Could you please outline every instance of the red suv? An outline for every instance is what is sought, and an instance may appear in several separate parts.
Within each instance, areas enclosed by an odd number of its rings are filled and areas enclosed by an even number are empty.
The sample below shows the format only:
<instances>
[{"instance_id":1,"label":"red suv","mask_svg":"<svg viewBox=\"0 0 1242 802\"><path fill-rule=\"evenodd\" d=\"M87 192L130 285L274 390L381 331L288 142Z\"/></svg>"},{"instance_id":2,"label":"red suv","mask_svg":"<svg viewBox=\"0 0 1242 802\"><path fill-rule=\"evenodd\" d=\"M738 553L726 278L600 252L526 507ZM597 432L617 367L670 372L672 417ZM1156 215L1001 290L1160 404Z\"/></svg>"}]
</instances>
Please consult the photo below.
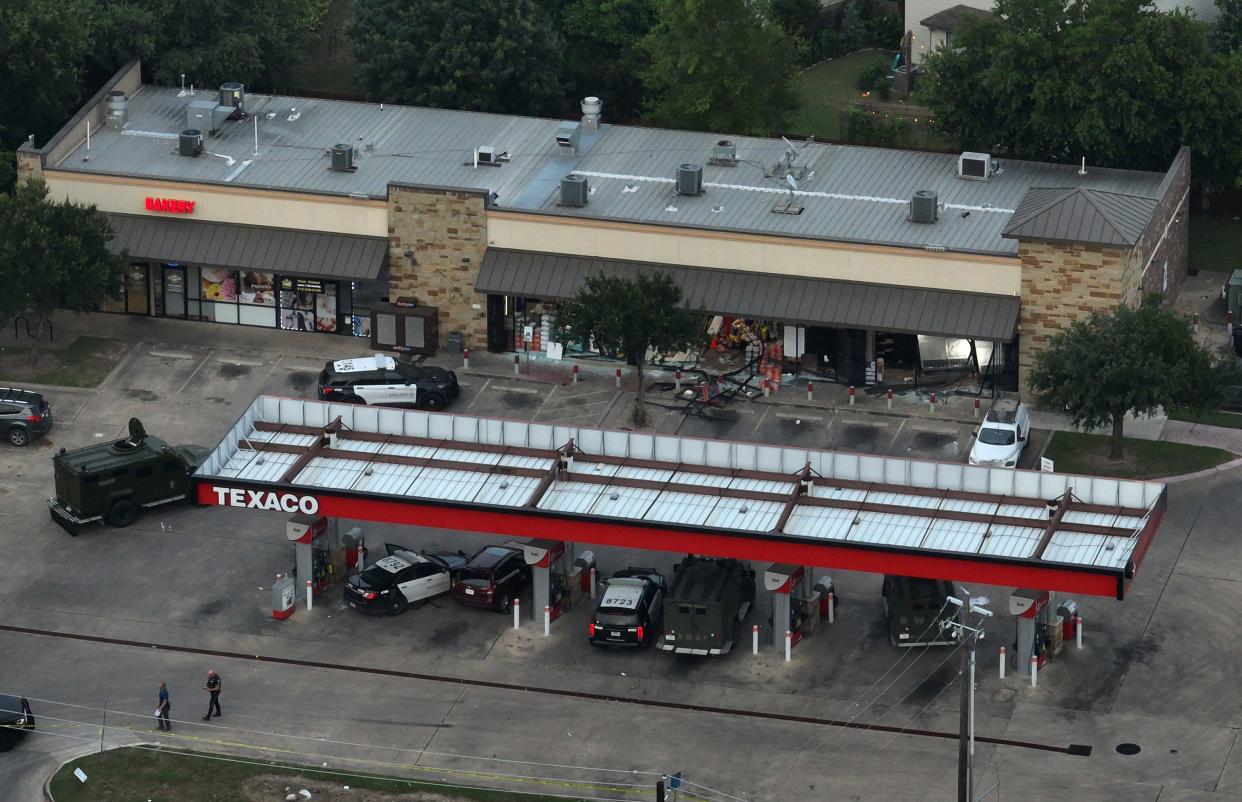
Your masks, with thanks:
<instances>
[{"instance_id":1,"label":"red suv","mask_svg":"<svg viewBox=\"0 0 1242 802\"><path fill-rule=\"evenodd\" d=\"M465 605L492 609L504 612L510 611L514 598L519 598L529 583L531 572L520 546L515 544L485 546L474 554L462 568L453 583L451 590L452 598Z\"/></svg>"}]
</instances>

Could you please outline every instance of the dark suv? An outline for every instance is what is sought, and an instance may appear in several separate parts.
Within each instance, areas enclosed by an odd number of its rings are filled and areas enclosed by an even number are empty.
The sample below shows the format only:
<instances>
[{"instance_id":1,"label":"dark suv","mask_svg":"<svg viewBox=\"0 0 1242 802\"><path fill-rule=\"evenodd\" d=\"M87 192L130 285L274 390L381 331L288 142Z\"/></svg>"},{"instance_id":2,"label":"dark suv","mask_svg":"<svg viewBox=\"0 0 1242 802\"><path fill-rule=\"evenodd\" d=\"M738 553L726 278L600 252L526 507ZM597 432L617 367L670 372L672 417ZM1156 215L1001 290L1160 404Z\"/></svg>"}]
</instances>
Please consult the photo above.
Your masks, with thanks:
<instances>
[{"instance_id":1,"label":"dark suv","mask_svg":"<svg viewBox=\"0 0 1242 802\"><path fill-rule=\"evenodd\" d=\"M466 605L493 609L503 612L510 610L513 599L520 597L530 581L531 569L526 563L523 551L520 546L506 544L486 546L474 554L462 569L453 583L451 591L452 598Z\"/></svg>"},{"instance_id":2,"label":"dark suv","mask_svg":"<svg viewBox=\"0 0 1242 802\"><path fill-rule=\"evenodd\" d=\"M8 442L15 446L24 447L31 441L47 433L52 427L52 414L50 406L38 392L13 388L0 388L0 428Z\"/></svg>"},{"instance_id":3,"label":"dark suv","mask_svg":"<svg viewBox=\"0 0 1242 802\"><path fill-rule=\"evenodd\" d=\"M594 646L610 646L637 647L649 645L662 634L663 604L665 585L665 578L653 569L629 568L615 574L606 584L599 604L588 625L588 641Z\"/></svg>"},{"instance_id":4,"label":"dark suv","mask_svg":"<svg viewBox=\"0 0 1242 802\"><path fill-rule=\"evenodd\" d=\"M0 752L10 751L26 732L35 729L35 720L28 702L25 698L14 697L0 694Z\"/></svg>"},{"instance_id":5,"label":"dark suv","mask_svg":"<svg viewBox=\"0 0 1242 802\"><path fill-rule=\"evenodd\" d=\"M943 622L952 619L955 613L947 602L948 597L954 595L955 589L950 581L890 575L885 575L882 587L882 600L891 645L904 647L938 645L953 645L957 642L956 629L943 627Z\"/></svg>"},{"instance_id":6,"label":"dark suv","mask_svg":"<svg viewBox=\"0 0 1242 802\"><path fill-rule=\"evenodd\" d=\"M318 377L317 395L320 400L377 405L410 405L432 410L442 409L460 395L460 389L455 373L435 366L417 366L398 362L388 355L329 361Z\"/></svg>"}]
</instances>

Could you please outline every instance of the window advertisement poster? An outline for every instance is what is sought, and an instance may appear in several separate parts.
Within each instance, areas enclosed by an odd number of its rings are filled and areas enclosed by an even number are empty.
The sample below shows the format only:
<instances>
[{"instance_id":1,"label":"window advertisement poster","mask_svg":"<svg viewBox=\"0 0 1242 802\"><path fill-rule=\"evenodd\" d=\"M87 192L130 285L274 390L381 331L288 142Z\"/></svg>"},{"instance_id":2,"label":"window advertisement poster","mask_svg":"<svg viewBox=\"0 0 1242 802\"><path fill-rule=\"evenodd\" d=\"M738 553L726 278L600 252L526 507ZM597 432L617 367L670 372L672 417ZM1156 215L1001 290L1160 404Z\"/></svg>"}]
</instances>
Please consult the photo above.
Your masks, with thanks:
<instances>
[{"instance_id":1,"label":"window advertisement poster","mask_svg":"<svg viewBox=\"0 0 1242 802\"><path fill-rule=\"evenodd\" d=\"M259 306L274 307L276 303L276 299L273 274L260 272L246 271L241 274L241 285L239 298L241 303Z\"/></svg>"},{"instance_id":2,"label":"window advertisement poster","mask_svg":"<svg viewBox=\"0 0 1242 802\"><path fill-rule=\"evenodd\" d=\"M315 295L311 293L288 291L282 289L280 293L281 317L281 328L286 330L307 331L315 331Z\"/></svg>"},{"instance_id":3,"label":"window advertisement poster","mask_svg":"<svg viewBox=\"0 0 1242 802\"><path fill-rule=\"evenodd\" d=\"M334 284L331 291L315 296L315 326L317 331L324 332L336 332L338 323L337 310L337 299Z\"/></svg>"},{"instance_id":4,"label":"window advertisement poster","mask_svg":"<svg viewBox=\"0 0 1242 802\"><path fill-rule=\"evenodd\" d=\"M201 291L203 300L222 302L237 302L237 285L235 273L231 270L205 267L200 270Z\"/></svg>"},{"instance_id":5,"label":"window advertisement poster","mask_svg":"<svg viewBox=\"0 0 1242 802\"><path fill-rule=\"evenodd\" d=\"M371 322L371 318L369 314L354 314L351 321L352 327L352 336L370 338L372 329Z\"/></svg>"}]
</instances>

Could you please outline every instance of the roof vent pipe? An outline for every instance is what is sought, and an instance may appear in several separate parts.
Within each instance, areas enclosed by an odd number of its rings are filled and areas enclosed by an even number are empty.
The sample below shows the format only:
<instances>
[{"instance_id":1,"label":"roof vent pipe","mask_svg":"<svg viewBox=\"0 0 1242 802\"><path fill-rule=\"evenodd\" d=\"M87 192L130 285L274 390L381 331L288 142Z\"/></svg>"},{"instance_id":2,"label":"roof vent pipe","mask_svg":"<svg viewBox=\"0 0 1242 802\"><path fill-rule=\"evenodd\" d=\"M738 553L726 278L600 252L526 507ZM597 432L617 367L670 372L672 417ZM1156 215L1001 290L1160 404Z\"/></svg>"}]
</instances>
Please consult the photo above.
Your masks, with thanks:
<instances>
[{"instance_id":1,"label":"roof vent pipe","mask_svg":"<svg viewBox=\"0 0 1242 802\"><path fill-rule=\"evenodd\" d=\"M106 114L105 121L108 128L118 130L124 127L128 120L128 102L126 94L119 90L110 90L106 97Z\"/></svg>"},{"instance_id":2,"label":"roof vent pipe","mask_svg":"<svg viewBox=\"0 0 1242 802\"><path fill-rule=\"evenodd\" d=\"M230 119L236 119L245 116L245 95L244 84L237 82L229 82L221 85L219 89L219 105L231 108L233 111L230 115Z\"/></svg>"},{"instance_id":3,"label":"roof vent pipe","mask_svg":"<svg viewBox=\"0 0 1242 802\"><path fill-rule=\"evenodd\" d=\"M602 107L602 102L600 98L593 96L589 96L582 100L580 105L583 115L581 121L583 131L590 132L598 131L601 117Z\"/></svg>"}]
</instances>

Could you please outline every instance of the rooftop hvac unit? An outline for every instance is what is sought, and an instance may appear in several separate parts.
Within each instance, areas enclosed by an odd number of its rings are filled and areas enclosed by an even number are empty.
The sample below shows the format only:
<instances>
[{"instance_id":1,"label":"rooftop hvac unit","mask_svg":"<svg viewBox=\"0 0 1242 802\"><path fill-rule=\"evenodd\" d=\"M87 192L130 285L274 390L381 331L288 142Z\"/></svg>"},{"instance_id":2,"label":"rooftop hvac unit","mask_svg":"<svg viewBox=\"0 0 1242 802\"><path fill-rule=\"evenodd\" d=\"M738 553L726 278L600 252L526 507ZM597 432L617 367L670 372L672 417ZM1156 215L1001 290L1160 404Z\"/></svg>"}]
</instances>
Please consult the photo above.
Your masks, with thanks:
<instances>
[{"instance_id":1,"label":"rooftop hvac unit","mask_svg":"<svg viewBox=\"0 0 1242 802\"><path fill-rule=\"evenodd\" d=\"M938 197L936 191L920 190L913 193L910 203L908 221L925 224L935 223L938 217Z\"/></svg>"},{"instance_id":2,"label":"rooftop hvac unit","mask_svg":"<svg viewBox=\"0 0 1242 802\"><path fill-rule=\"evenodd\" d=\"M676 179L677 194L695 196L703 194L703 169L701 165L693 164L683 164L678 167Z\"/></svg>"},{"instance_id":3,"label":"rooftop hvac unit","mask_svg":"<svg viewBox=\"0 0 1242 802\"><path fill-rule=\"evenodd\" d=\"M245 110L245 92L243 83L229 82L221 85L219 91L219 105L228 107L232 110L230 117L235 118L244 116Z\"/></svg>"},{"instance_id":4,"label":"rooftop hvac unit","mask_svg":"<svg viewBox=\"0 0 1242 802\"><path fill-rule=\"evenodd\" d=\"M958 167L958 176L963 179L985 181L989 180L992 172L992 164L990 155L985 153L964 152L959 156Z\"/></svg>"},{"instance_id":5,"label":"rooftop hvac unit","mask_svg":"<svg viewBox=\"0 0 1242 802\"><path fill-rule=\"evenodd\" d=\"M497 156L496 147L489 145L479 146L476 150L476 160L478 164L493 164L497 163Z\"/></svg>"},{"instance_id":6,"label":"rooftop hvac unit","mask_svg":"<svg viewBox=\"0 0 1242 802\"><path fill-rule=\"evenodd\" d=\"M580 208L587 205L589 196L589 188L586 176L571 174L561 178L559 206Z\"/></svg>"},{"instance_id":7,"label":"rooftop hvac unit","mask_svg":"<svg viewBox=\"0 0 1242 802\"><path fill-rule=\"evenodd\" d=\"M713 146L711 156L708 163L717 166L736 166L737 162L736 146L732 140L724 139L719 141Z\"/></svg>"},{"instance_id":8,"label":"rooftop hvac unit","mask_svg":"<svg viewBox=\"0 0 1242 802\"><path fill-rule=\"evenodd\" d=\"M179 136L179 155L189 157L196 157L200 155L202 151L202 141L203 139L201 130L195 129L184 129Z\"/></svg>"},{"instance_id":9,"label":"rooftop hvac unit","mask_svg":"<svg viewBox=\"0 0 1242 802\"><path fill-rule=\"evenodd\" d=\"M353 147L349 144L342 144L338 143L331 148L331 170L341 172L350 172L355 171Z\"/></svg>"},{"instance_id":10,"label":"rooftop hvac unit","mask_svg":"<svg viewBox=\"0 0 1242 802\"><path fill-rule=\"evenodd\" d=\"M559 148L576 154L579 143L581 124L574 122L563 122L558 127L556 131L556 142Z\"/></svg>"},{"instance_id":11,"label":"rooftop hvac unit","mask_svg":"<svg viewBox=\"0 0 1242 802\"><path fill-rule=\"evenodd\" d=\"M116 130L123 128L128 119L128 101L124 92L119 90L111 90L106 97L106 124L108 128Z\"/></svg>"}]
</instances>

